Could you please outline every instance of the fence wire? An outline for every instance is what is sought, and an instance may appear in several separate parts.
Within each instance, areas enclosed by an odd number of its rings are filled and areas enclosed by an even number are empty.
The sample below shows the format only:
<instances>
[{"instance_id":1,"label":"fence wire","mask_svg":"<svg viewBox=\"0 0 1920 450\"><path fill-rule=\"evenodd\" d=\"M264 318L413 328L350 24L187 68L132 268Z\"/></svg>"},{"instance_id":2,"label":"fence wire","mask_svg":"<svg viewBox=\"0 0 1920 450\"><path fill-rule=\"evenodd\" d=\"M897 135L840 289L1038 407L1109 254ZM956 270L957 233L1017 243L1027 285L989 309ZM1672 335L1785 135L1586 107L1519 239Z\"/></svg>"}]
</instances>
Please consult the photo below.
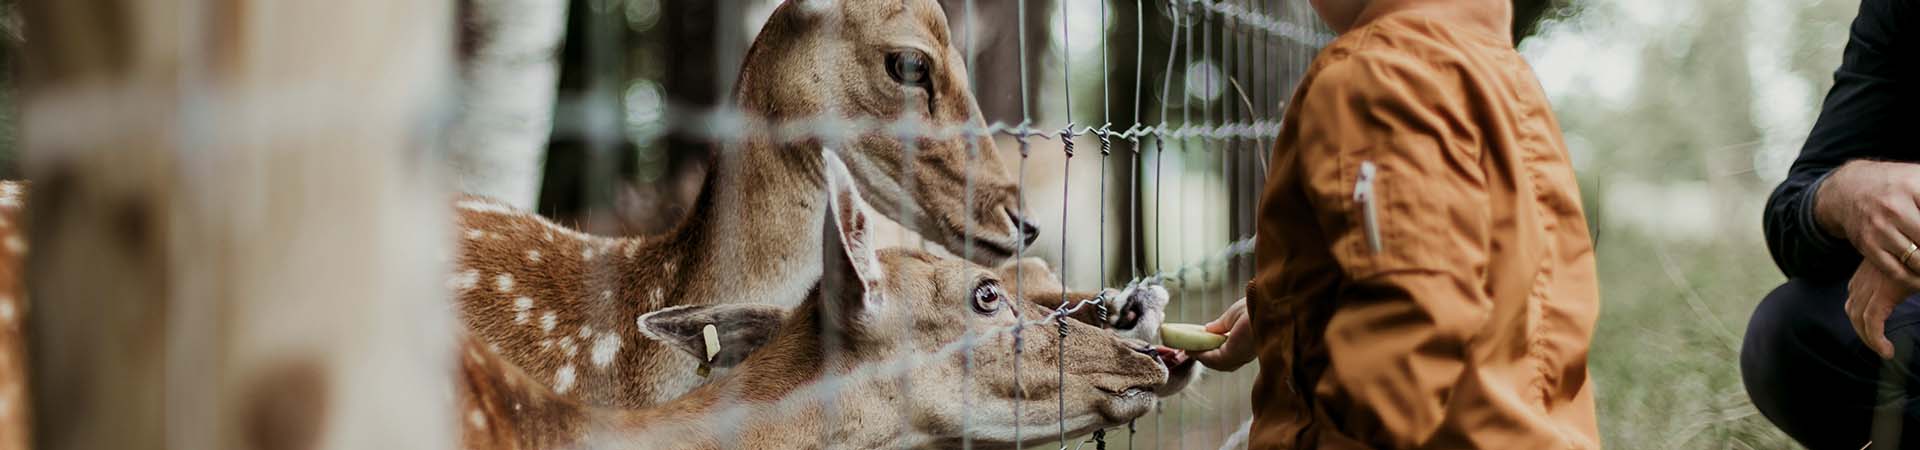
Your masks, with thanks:
<instances>
[{"instance_id":1,"label":"fence wire","mask_svg":"<svg viewBox=\"0 0 1920 450\"><path fill-rule=\"evenodd\" d=\"M976 125L942 125L917 119L873 120L824 115L778 121L730 106L663 104L658 134L677 134L716 144L719 151L739 151L743 137L771 138L772 144L817 143L834 148L867 136L889 136L905 144L904 171L913 172L920 139L990 138L1013 150L1019 207L1033 216L1028 172L1037 148L1059 148L1058 186L1059 252L1051 262L1070 292L1087 282L1068 275L1090 263L1099 275L1078 288L1161 285L1174 293L1166 314L1169 322L1205 323L1228 309L1254 270L1249 262L1258 196L1266 170L1266 155L1281 132L1284 103L1315 53L1334 38L1301 2L1270 0L1057 0L1057 33L1028 30L1029 0L964 0L954 34L967 64L967 80L976 94L1018 90L1019 117ZM1059 449L1085 446L1137 448L1244 447L1250 413L1251 366L1235 373L1209 375L1158 406L1146 428L1134 424L1084 437L1070 436L1066 420L1064 347L1055 354L1056 411L1060 418L1053 430L1028 430L1014 420L1016 442L1029 433L1051 433ZM871 379L889 380L904 392L938 387L912 385L905 375L915 365L954 356L962 358L962 407L971 411L1001 409L981 404L973 387L977 345L998 334L1013 335L1015 384L1021 384L1022 328L1051 326L1053 321L1098 300L1085 299L1043 317L984 334L971 334L935 353L910 355L862 366L858 372L801 388L775 408L806 408L832 401L843 388ZM1016 11L1016 48L980 49L980 5L1010 2ZM982 86L976 63L984 50L1017 52L1018 86ZM1115 115L1113 93L1116 55L1133 54L1120 70L1132 72L1131 111ZM724 436L750 412L738 403L699 426ZM1098 81L1076 82L1076 69L1092 66L1073 44L1084 40L1098 51ZM1029 67L1029 52L1049 52L1057 55L1058 84ZM733 69L745 44L731 38L714 40L723 68ZM1094 264L1069 257L1086 243L1072 238L1094 221ZM751 0L725 0L717 4L719 21L746 17ZM1132 52L1110 38L1122 34L1111 25L1132 21ZM1095 212L1084 215L1073 209L1074 195L1094 195ZM971 448L975 413L963 416L961 448ZM1075 176L1075 163L1099 165L1095 180ZM968 171L962 197L972 209L977 185ZM1076 34L1074 24L1088 19L1100 23L1097 34ZM1109 227L1122 226L1123 249L1110 249ZM913 411L901 410L899 428L912 428ZM1050 89L1060 102L1051 109L1040 99ZM966 139L969 158L980 157L976 139ZM971 259L976 251L970 242L953 252ZM813 438L832 445L831 425ZM919 217L892 217L911 230ZM1054 126L1042 124L1048 110L1059 114ZM1080 109L1074 101L1098 98L1097 105ZM1032 414L1015 401L1012 416ZM1097 157L1078 150L1090 145L1100 149ZM1058 45L1028 35L1058 36ZM1024 296L1028 286L1012 285L1016 297ZM973 221L964 221L964 234L973 236ZM1022 244L1014 257L1028 256L1031 249ZM835 421L832 404L824 416ZM897 211L917 210L903 203Z\"/></svg>"},{"instance_id":2,"label":"fence wire","mask_svg":"<svg viewBox=\"0 0 1920 450\"><path fill-rule=\"evenodd\" d=\"M836 148L863 137L892 137L904 143L904 172L913 173L918 140L965 137L973 163L982 155L975 138L990 138L1012 151L1020 208L1031 217L1060 217L1058 246L1018 248L1016 259L1036 253L1048 259L1071 291L1106 287L1164 287L1172 293L1166 320L1205 324L1231 306L1254 271L1247 261L1254 242L1254 210L1265 172L1265 155L1282 132L1284 104L1316 51L1333 39L1302 2L1275 0L1132 0L1130 24L1115 21L1126 0L1047 0L1061 17L1040 21L1059 30L1029 29L1029 3L1044 0L964 0L953 33L968 66L968 82L976 93L1018 91L1018 117L1002 117L981 125L943 125L919 119L863 119L827 113L792 119L761 117L731 105L663 104L658 133L710 141L719 152L741 152L744 138L770 138L770 145L815 142ZM1087 437L1069 436L1064 343L1039 361L1024 353L1020 329L1051 326L1071 312L1099 304L1094 297L1013 327L969 335L934 352L863 364L856 371L797 389L773 409L823 408L828 421L814 439L833 447L834 400L847 388L879 381L912 393L918 388L906 375L916 365L953 358L965 360L959 385L966 410L996 410L973 393L976 351L983 340L1012 334L1014 375L1022 393L1021 363L1052 363L1057 402L1051 412L1027 412L1015 401L1011 414L1059 413L1053 429L1028 429L1014 420L1014 439L1051 435L1057 448L1189 448L1241 448L1245 445L1254 367L1201 377L1178 396L1162 400L1150 418ZM674 426L730 437L750 413L764 412L761 405L726 401L707 421L664 427L613 439L647 443L652 434L675 435ZM1010 3L1016 12L1015 48L979 48L979 5ZM1015 52L1019 85L981 85L976 58L985 52ZM724 36L713 41L722 72L736 70L746 42ZM1058 148L1058 185L1029 184L1029 165L1057 162L1044 151ZM1114 112L1115 71L1133 73L1131 112ZM1028 196L1041 187L1059 187L1057 212L1035 212ZM718 20L736 21L755 5L755 0L717 0ZM1071 277L1072 270L1090 263L1073 257L1094 236L1093 279ZM1029 54L1056 54L1056 70L1029 68ZM964 190L965 217L974 217L975 180L969 172ZM868 193L870 202L900 202L896 212L914 212L910 198L884 198ZM962 448L972 448L973 412L962 420ZM1094 42L1098 64L1077 53L1072 42ZM1127 28L1131 26L1131 62L1116 68L1112 60L1125 57ZM913 429L914 412L902 405L899 429ZM1098 80L1077 79L1076 68L1098 67ZM1080 109L1075 100L1089 101L1089 88L1099 88L1096 105ZM1075 168L1096 165L1096 177L1075 177ZM1098 33L1075 33L1075 25L1098 22ZM970 242L951 251L971 259L976 250ZM891 218L912 230L919 217ZM1115 243L1107 239L1109 228L1125 231ZM1028 290L1017 280L1011 292L1021 297ZM722 77L722 93L733 89L730 77ZM973 221L964 221L964 235L973 236ZM835 360L835 344L828 342L828 361ZM1094 203L1095 213L1072 209ZM1082 148L1099 148L1097 157Z\"/></svg>"}]
</instances>

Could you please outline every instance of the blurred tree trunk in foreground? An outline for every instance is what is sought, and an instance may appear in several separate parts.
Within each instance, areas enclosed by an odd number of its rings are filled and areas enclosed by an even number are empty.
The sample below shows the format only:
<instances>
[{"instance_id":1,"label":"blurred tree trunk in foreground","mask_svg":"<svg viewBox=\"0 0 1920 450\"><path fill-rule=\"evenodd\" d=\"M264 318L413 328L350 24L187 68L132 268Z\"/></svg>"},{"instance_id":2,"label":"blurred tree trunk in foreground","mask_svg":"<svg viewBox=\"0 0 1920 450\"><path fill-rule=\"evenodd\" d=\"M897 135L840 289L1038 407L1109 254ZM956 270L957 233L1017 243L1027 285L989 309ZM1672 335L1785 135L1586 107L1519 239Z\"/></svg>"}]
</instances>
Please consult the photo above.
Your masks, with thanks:
<instances>
[{"instance_id":1,"label":"blurred tree trunk in foreground","mask_svg":"<svg viewBox=\"0 0 1920 450\"><path fill-rule=\"evenodd\" d=\"M39 0L22 2L26 26L21 98L24 172L33 180L28 271L32 307L27 312L34 439L40 449L451 449L455 422L448 401L452 328L442 289L448 207L431 174L438 165L425 150L439 133L427 125L451 78L450 3L347 0L324 2L258 2L247 0Z\"/></svg>"},{"instance_id":2,"label":"blurred tree trunk in foreground","mask_svg":"<svg viewBox=\"0 0 1920 450\"><path fill-rule=\"evenodd\" d=\"M558 69L556 58L564 31L568 6L566 0L461 0L459 4L459 73L463 80L456 118L447 133L447 156L459 190L498 199L522 209L532 209L536 200L547 141L551 131Z\"/></svg>"}]
</instances>

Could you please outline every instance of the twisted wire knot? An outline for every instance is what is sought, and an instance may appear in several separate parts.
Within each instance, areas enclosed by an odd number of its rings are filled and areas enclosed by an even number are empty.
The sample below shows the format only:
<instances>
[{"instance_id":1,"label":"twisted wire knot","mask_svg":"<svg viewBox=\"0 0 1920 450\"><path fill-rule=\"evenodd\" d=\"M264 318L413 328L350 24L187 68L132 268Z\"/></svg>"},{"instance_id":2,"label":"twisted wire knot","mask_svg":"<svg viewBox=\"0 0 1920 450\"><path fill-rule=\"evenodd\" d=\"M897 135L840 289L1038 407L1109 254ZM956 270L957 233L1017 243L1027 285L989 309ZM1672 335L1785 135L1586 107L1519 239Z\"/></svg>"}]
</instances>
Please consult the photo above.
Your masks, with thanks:
<instances>
[{"instance_id":1,"label":"twisted wire knot","mask_svg":"<svg viewBox=\"0 0 1920 450\"><path fill-rule=\"evenodd\" d=\"M1073 133L1071 132L1072 124L1068 124L1067 127L1058 132L1058 135L1061 139L1066 157L1071 158L1075 153L1075 143L1073 139Z\"/></svg>"},{"instance_id":2,"label":"twisted wire knot","mask_svg":"<svg viewBox=\"0 0 1920 450\"><path fill-rule=\"evenodd\" d=\"M1068 336L1067 313L1066 306L1062 305L1059 309L1056 310L1055 319L1057 325L1059 337L1064 338Z\"/></svg>"},{"instance_id":3,"label":"twisted wire knot","mask_svg":"<svg viewBox=\"0 0 1920 450\"><path fill-rule=\"evenodd\" d=\"M1111 154L1111 144L1110 131L1103 127L1098 134L1100 142L1101 155L1106 156Z\"/></svg>"}]
</instances>

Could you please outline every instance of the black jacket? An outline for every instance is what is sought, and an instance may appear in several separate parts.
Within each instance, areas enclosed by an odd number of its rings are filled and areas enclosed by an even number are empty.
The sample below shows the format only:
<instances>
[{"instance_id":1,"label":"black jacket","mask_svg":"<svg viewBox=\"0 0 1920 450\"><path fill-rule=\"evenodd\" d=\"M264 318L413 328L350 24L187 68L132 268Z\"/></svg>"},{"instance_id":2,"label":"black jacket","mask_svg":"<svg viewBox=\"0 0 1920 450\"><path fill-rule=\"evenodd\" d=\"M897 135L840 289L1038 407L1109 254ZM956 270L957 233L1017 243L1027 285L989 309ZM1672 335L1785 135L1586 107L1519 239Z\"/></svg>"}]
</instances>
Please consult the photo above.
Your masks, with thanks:
<instances>
[{"instance_id":1,"label":"black jacket","mask_svg":"<svg viewBox=\"0 0 1920 450\"><path fill-rule=\"evenodd\" d=\"M1835 281L1848 279L1862 258L1843 238L1826 234L1818 227L1813 214L1816 189L1831 171L1847 161L1864 158L1879 160L1920 162L1920 88L1920 0L1863 0L1852 26L1841 65L1834 75L1835 84L1824 99L1821 113L1785 180L1775 189L1766 206L1764 222L1766 238L1776 264L1788 277L1818 281Z\"/></svg>"}]
</instances>

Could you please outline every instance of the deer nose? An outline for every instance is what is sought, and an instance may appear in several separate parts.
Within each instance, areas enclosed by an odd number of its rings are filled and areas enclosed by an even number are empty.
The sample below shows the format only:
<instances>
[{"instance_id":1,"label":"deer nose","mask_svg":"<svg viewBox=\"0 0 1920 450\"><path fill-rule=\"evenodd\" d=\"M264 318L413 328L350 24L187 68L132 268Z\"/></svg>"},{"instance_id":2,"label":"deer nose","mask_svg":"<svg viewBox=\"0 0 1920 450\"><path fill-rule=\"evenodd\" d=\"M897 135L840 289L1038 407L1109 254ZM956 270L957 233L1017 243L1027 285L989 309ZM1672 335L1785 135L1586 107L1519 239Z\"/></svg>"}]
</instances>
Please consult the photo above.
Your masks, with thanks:
<instances>
[{"instance_id":1,"label":"deer nose","mask_svg":"<svg viewBox=\"0 0 1920 450\"><path fill-rule=\"evenodd\" d=\"M1037 240L1039 229L1035 224L1017 211L1011 208L1006 208L1005 211L1008 216L1015 224L1020 234L1019 237L1024 246L1030 246Z\"/></svg>"},{"instance_id":2,"label":"deer nose","mask_svg":"<svg viewBox=\"0 0 1920 450\"><path fill-rule=\"evenodd\" d=\"M1127 301L1126 305L1122 307L1117 321L1113 323L1113 328L1117 330L1132 330L1139 324L1140 320L1145 314L1144 307L1146 302L1138 297L1142 296L1145 290L1137 290Z\"/></svg>"}]
</instances>

